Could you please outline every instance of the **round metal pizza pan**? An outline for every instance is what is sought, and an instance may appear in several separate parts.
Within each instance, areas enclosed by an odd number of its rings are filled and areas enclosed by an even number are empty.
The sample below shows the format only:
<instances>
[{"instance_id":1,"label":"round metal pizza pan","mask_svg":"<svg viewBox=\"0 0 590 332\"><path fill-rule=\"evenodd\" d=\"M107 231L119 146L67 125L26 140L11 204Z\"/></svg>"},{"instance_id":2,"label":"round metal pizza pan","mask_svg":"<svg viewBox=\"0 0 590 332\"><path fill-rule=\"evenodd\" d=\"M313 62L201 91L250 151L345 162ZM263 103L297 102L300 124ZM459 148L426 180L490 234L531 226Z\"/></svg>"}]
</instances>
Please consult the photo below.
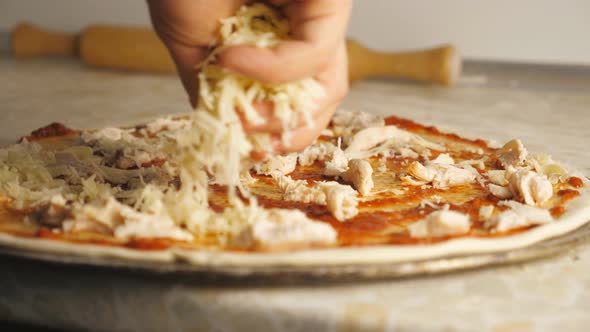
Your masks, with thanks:
<instances>
[{"instance_id":1,"label":"round metal pizza pan","mask_svg":"<svg viewBox=\"0 0 590 332\"><path fill-rule=\"evenodd\" d=\"M551 257L569 252L579 246L590 242L590 224L587 224L569 233L556 237L519 249L480 254L453 256L431 259L388 264L350 264L323 266L301 266L295 267L285 266L253 267L197 266L181 262L132 262L110 257L84 257L73 254L59 255L29 250L0 248L0 255L21 261L21 263L44 263L77 268L89 268L163 277L181 278L188 281L222 283L247 283L279 284L304 282L376 280L440 274L472 269L519 263Z\"/></svg>"}]
</instances>

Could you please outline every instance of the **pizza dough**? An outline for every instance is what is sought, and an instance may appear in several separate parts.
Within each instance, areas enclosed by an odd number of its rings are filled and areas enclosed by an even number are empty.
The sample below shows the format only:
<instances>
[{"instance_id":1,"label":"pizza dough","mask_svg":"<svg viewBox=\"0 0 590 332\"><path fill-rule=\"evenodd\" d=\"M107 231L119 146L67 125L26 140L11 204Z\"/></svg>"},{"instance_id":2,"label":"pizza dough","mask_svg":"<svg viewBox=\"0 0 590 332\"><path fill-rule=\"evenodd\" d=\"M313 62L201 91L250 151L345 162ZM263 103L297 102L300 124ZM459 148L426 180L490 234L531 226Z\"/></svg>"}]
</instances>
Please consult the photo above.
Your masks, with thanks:
<instances>
[{"instance_id":1,"label":"pizza dough","mask_svg":"<svg viewBox=\"0 0 590 332\"><path fill-rule=\"evenodd\" d=\"M50 204L56 211L52 214L31 213L10 205L17 201L6 200L0 219L0 242L2 246L59 254L110 257L116 260L132 260L162 262L185 261L198 265L257 266L295 266L384 263L433 258L450 255L512 250L575 230L590 219L590 195L585 178L545 155L528 154L519 141L512 141L500 149L490 148L481 140L469 140L403 119L392 117L368 124L369 128L392 127L396 141L386 137L347 154L356 134L366 132L362 126L346 131L348 135L340 136L331 133L339 130L334 124L343 122L338 117L350 117L350 113L339 112L327 133L314 144L298 154L277 156L253 166L250 173L243 174L241 181L256 198L258 219L236 230L230 242L216 242L209 238L201 238L167 220L143 220L125 200L133 196L117 188L119 196L104 208L90 204L82 205L84 218L70 219L72 211L61 215L58 207L67 205L73 190L89 191L84 198L93 199L105 185L111 190L124 184L132 190L137 175L152 183L177 189L179 177L165 167L166 152L150 146L165 147L172 131L186 129L190 124L181 118L160 119L148 124L126 129L111 128L81 133L54 125L36 132L23 143L0 150L0 159L4 164L21 149L33 158L32 152L50 155L83 170L88 168L102 171L87 177L87 187L72 185L61 195L51 195ZM225 193L215 181L210 181L210 203L213 209L223 209ZM505 188L512 195L510 200L495 198L491 184ZM89 216L102 220L102 229L82 229ZM340 214L348 194L357 212L351 214ZM331 164L342 164L347 169L335 175L324 174ZM547 190L544 180L551 184L551 205L538 201ZM368 182L367 173L374 185L361 194L361 187ZM331 210L328 203L334 196L338 200ZM149 205L157 209L158 201L150 201ZM71 163L75 155L80 165ZM356 159L359 150L365 158ZM117 224L107 225L111 220L119 220ZM34 219L52 217L42 222ZM290 183L281 186L281 179ZM136 143L131 150L129 141ZM392 218L388 224L383 218Z\"/></svg>"},{"instance_id":2,"label":"pizza dough","mask_svg":"<svg viewBox=\"0 0 590 332\"><path fill-rule=\"evenodd\" d=\"M214 55L225 46L238 44L271 47L288 37L288 23L269 7L260 4L242 8L236 16L222 21L219 41L202 67L199 104L195 112L185 117L160 119L131 128L106 128L81 132L56 124L41 128L15 145L0 149L0 244L12 248L88 256L106 256L124 260L169 261L181 260L200 265L255 266L400 262L449 255L514 249L574 230L589 220L588 180L547 156L530 154L519 140L512 140L497 150L481 140L471 140L396 117L383 118L365 113L339 112L316 142L301 152L257 162L249 158L251 151L268 149L270 137L261 135L246 136L239 120L240 115L252 123L264 123L251 104L264 99L275 103L274 115L280 119L284 128L283 143L290 142L289 131L297 126L301 116L309 127L313 125L311 113L324 90L314 79L268 86L221 70Z\"/></svg>"}]
</instances>

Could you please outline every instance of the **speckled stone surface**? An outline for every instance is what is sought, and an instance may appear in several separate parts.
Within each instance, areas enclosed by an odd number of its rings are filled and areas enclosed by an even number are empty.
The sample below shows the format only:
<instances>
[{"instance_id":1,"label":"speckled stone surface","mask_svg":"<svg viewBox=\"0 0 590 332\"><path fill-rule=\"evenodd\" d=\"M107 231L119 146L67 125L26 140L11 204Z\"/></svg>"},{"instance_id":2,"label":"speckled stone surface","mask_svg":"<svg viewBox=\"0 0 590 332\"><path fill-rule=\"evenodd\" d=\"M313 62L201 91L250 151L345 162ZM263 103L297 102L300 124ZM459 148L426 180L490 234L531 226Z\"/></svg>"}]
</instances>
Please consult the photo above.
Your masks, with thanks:
<instances>
[{"instance_id":1,"label":"speckled stone surface","mask_svg":"<svg viewBox=\"0 0 590 332\"><path fill-rule=\"evenodd\" d=\"M366 283L320 284L264 287L260 285L203 285L171 279L147 278L137 274L123 274L113 271L64 268L3 258L0 263L0 319L15 319L55 326L111 331L486 331L494 332L535 331L587 331L590 324L590 249L585 247L554 259L520 265L429 277ZM450 130L502 142L514 137L521 137L530 150L547 152L590 175L590 70L577 68L545 68L470 64L457 88L452 89L387 81L368 81L355 85L342 108L403 116ZM71 126L86 128L136 123L164 114L187 112L189 108L180 86L174 77L143 75L91 70L73 61L58 60L17 62L0 57L0 143L7 143L48 122L61 121Z\"/></svg>"}]
</instances>

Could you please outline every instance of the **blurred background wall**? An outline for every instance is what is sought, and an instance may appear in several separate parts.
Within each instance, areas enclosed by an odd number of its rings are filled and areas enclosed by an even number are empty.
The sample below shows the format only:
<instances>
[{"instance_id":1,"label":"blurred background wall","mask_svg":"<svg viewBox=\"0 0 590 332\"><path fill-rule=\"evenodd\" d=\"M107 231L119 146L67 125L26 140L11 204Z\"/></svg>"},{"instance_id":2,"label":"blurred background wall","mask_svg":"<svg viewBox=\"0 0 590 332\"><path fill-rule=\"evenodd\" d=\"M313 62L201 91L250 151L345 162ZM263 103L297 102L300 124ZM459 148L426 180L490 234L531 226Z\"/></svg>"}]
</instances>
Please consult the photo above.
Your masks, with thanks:
<instances>
[{"instance_id":1,"label":"blurred background wall","mask_svg":"<svg viewBox=\"0 0 590 332\"><path fill-rule=\"evenodd\" d=\"M355 0L349 35L371 47L384 50L400 50L424 47L447 42L456 43L465 57L491 60L583 64L590 65L590 0ZM141 25L149 25L145 3L141 0L0 0L0 30L9 31L17 21L27 20L49 28L76 31L91 23L111 23Z\"/></svg>"}]
</instances>

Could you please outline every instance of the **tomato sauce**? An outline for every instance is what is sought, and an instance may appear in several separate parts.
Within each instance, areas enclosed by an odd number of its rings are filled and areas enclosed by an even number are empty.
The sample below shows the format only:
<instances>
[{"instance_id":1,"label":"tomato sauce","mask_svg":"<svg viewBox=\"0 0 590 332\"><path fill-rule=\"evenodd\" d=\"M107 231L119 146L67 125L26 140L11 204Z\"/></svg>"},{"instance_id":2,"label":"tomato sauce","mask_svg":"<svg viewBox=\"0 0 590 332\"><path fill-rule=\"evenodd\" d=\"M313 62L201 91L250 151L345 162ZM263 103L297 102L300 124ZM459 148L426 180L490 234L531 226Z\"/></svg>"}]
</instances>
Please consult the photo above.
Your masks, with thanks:
<instances>
[{"instance_id":1,"label":"tomato sauce","mask_svg":"<svg viewBox=\"0 0 590 332\"><path fill-rule=\"evenodd\" d=\"M404 245L434 243L462 237L498 237L520 233L536 226L530 226L503 232L490 232L479 216L480 207L493 204L499 212L508 208L503 206L497 206L499 199L488 193L477 183L467 187L461 186L443 190L430 187L408 186L402 195L396 195L392 193L380 194L374 200L358 202L359 214L349 220L342 222L335 219L325 205L287 201L268 197L263 195L256 195L259 206L267 208L299 209L311 218L330 224L338 233L339 245L344 246L388 244ZM432 200L432 196L439 194L444 198L448 194L466 193L472 199L461 204L449 204L449 209L469 215L472 223L472 230L467 234L423 239L411 238L406 226L439 209L427 204L419 204L424 201ZM5 231L20 236L28 236L70 242L123 247L141 250L164 250L174 245L178 245L188 248L198 248L203 246L204 241L214 243L214 239L200 239L192 243L170 239L133 239L125 242L106 236L97 235L79 239L74 235L58 233L44 227L40 227L32 232ZM413 121L392 116L385 119L386 125L392 125L419 134L431 135L458 142L469 144L484 150L488 158L485 162L486 168L496 167L496 159L493 153L494 149L490 148L485 141L478 139L473 140L460 137L455 134L441 132L435 127L421 125ZM334 181L334 177L325 176L321 172L324 163L320 161L310 166L298 166L289 176L296 180L319 181ZM43 138L72 135L80 133L57 122L32 132L27 140L39 140ZM211 195L210 206L215 212L222 212L227 205L227 187L213 184L210 188ZM557 191L558 202L549 210L556 219L566 211L564 204L570 200L580 195L579 191L567 188ZM408 164L415 160L424 161L422 156L416 159L396 157L387 159L387 168L396 172L401 169L405 170ZM461 160L480 159L483 154L473 151L450 151L451 157ZM276 191L276 185L271 177L252 174L262 186ZM581 178L571 177L567 183L570 187L579 188L585 186ZM166 160L156 159L142 165L144 167L161 167ZM331 140L333 137L321 136L320 140ZM432 159L441 152L432 151ZM246 202L246 198L240 197Z\"/></svg>"},{"instance_id":2,"label":"tomato sauce","mask_svg":"<svg viewBox=\"0 0 590 332\"><path fill-rule=\"evenodd\" d=\"M385 119L385 125L393 125L402 129L410 131L415 133L419 133L428 134L445 138L454 141L466 143L474 145L479 147L485 150L490 150L490 148L484 140L480 139L474 139L474 140L465 138L453 133L444 133L440 131L434 126L425 126L417 123L411 120L398 117L394 116L390 116Z\"/></svg>"},{"instance_id":3,"label":"tomato sauce","mask_svg":"<svg viewBox=\"0 0 590 332\"><path fill-rule=\"evenodd\" d=\"M45 138L56 137L61 137L72 136L80 133L80 131L69 128L62 124L57 122L55 122L48 125L35 130L31 134L20 139L21 142L24 139L26 139L29 141L35 141L40 140Z\"/></svg>"},{"instance_id":4,"label":"tomato sauce","mask_svg":"<svg viewBox=\"0 0 590 332\"><path fill-rule=\"evenodd\" d=\"M585 185L584 184L583 180L577 177L570 177L568 181L568 184L575 188L581 188Z\"/></svg>"}]
</instances>

